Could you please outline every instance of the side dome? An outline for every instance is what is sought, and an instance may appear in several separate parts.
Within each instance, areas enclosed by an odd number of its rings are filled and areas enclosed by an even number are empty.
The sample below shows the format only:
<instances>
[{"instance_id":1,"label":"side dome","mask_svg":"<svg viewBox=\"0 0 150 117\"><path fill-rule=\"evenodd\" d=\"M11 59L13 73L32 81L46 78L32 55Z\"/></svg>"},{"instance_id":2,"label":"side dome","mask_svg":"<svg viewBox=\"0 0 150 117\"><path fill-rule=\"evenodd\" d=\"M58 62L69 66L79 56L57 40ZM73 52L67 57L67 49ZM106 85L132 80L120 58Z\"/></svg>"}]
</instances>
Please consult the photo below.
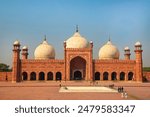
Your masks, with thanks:
<instances>
[{"instance_id":1,"label":"side dome","mask_svg":"<svg viewBox=\"0 0 150 117\"><path fill-rule=\"evenodd\" d=\"M55 57L55 51L52 45L48 44L46 40L46 38L41 44L36 47L34 54L35 59L54 59Z\"/></svg>"},{"instance_id":2,"label":"side dome","mask_svg":"<svg viewBox=\"0 0 150 117\"><path fill-rule=\"evenodd\" d=\"M100 47L99 54L99 59L119 59L119 55L120 55L119 51L116 46L113 45L110 40L101 48Z\"/></svg>"},{"instance_id":3,"label":"side dome","mask_svg":"<svg viewBox=\"0 0 150 117\"><path fill-rule=\"evenodd\" d=\"M89 46L89 42L83 37L82 37L78 31L76 31L75 34L66 41L66 48L88 48Z\"/></svg>"}]
</instances>

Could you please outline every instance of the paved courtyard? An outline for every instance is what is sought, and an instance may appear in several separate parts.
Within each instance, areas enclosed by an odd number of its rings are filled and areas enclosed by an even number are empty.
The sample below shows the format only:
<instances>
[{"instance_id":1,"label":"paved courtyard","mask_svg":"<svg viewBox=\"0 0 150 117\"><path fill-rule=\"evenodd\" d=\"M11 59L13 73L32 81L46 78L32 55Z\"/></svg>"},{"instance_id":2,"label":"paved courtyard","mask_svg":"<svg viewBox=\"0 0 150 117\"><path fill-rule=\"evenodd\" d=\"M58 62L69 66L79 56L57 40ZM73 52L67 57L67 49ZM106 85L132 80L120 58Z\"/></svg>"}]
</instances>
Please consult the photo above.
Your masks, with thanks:
<instances>
[{"instance_id":1,"label":"paved courtyard","mask_svg":"<svg viewBox=\"0 0 150 117\"><path fill-rule=\"evenodd\" d=\"M143 83L123 82L105 82L103 81L94 83L89 81L66 81L68 82L62 81L63 82L55 81L40 82L38 81L28 81L26 82L17 83L5 82L0 82L0 99L3 100L150 100L150 83ZM109 89L110 89L109 86L110 86L113 85L113 90L115 90L114 92L112 91L102 91L104 92L93 91L93 89L94 86L96 90L99 87L105 87ZM117 92L118 87L122 86L124 87L124 91L126 91L128 95L128 98L122 98L122 94ZM60 91L62 90L60 89L66 87L75 87L79 90L80 86L81 88L81 89L80 91L70 91L66 92L64 91ZM81 90L85 88L87 89L90 88L90 90L92 89L92 91L82 91Z\"/></svg>"}]
</instances>

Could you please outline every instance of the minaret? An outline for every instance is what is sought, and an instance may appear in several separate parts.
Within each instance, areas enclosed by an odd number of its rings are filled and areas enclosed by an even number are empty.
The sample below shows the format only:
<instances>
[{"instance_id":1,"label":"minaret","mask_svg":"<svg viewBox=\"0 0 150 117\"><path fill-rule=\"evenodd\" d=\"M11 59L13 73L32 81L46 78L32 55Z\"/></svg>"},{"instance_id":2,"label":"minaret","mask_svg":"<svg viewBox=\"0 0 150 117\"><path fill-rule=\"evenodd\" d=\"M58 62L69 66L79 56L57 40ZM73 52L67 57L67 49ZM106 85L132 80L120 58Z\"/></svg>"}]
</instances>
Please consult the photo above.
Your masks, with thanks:
<instances>
[{"instance_id":1,"label":"minaret","mask_svg":"<svg viewBox=\"0 0 150 117\"><path fill-rule=\"evenodd\" d=\"M125 59L126 60L130 60L130 55L131 55L129 47L125 47L124 49L125 55L124 53Z\"/></svg>"},{"instance_id":2,"label":"minaret","mask_svg":"<svg viewBox=\"0 0 150 117\"><path fill-rule=\"evenodd\" d=\"M22 49L22 58L23 60L28 59L28 47L26 46L25 45Z\"/></svg>"},{"instance_id":3,"label":"minaret","mask_svg":"<svg viewBox=\"0 0 150 117\"><path fill-rule=\"evenodd\" d=\"M20 42L19 41L15 41L13 45L13 65L12 78L12 82L16 83L14 82L20 82L21 80L21 75L20 70L21 72L20 63L21 65L20 60L20 50L21 52L20 47Z\"/></svg>"},{"instance_id":4,"label":"minaret","mask_svg":"<svg viewBox=\"0 0 150 117\"><path fill-rule=\"evenodd\" d=\"M143 69L142 71L143 66L142 55L143 50L142 49L142 44L140 42L136 42L135 46L135 50L136 62L136 81L142 81L143 75Z\"/></svg>"},{"instance_id":5,"label":"minaret","mask_svg":"<svg viewBox=\"0 0 150 117\"><path fill-rule=\"evenodd\" d=\"M66 70L66 65L67 67L66 62L66 57L67 59L66 52L66 41L64 41L64 54L65 66L65 76L64 77L66 82L67 78L66 80L66 73L67 75Z\"/></svg>"}]
</instances>

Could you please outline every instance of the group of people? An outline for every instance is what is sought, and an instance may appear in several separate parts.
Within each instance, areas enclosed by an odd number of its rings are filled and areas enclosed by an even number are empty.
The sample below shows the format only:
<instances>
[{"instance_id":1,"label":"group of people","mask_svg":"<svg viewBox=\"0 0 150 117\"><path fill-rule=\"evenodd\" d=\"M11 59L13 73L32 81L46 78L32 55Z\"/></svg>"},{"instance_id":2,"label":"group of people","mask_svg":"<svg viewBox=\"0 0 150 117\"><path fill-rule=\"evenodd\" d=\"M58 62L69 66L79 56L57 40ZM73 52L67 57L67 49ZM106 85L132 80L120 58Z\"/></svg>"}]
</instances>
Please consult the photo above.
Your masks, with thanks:
<instances>
[{"instance_id":1,"label":"group of people","mask_svg":"<svg viewBox=\"0 0 150 117\"><path fill-rule=\"evenodd\" d=\"M123 90L125 89L122 87L118 87L118 92L121 93L121 97L123 98L127 98L128 96L127 92Z\"/></svg>"},{"instance_id":2,"label":"group of people","mask_svg":"<svg viewBox=\"0 0 150 117\"><path fill-rule=\"evenodd\" d=\"M120 93L124 92L124 88L122 87L118 87L118 92Z\"/></svg>"}]
</instances>

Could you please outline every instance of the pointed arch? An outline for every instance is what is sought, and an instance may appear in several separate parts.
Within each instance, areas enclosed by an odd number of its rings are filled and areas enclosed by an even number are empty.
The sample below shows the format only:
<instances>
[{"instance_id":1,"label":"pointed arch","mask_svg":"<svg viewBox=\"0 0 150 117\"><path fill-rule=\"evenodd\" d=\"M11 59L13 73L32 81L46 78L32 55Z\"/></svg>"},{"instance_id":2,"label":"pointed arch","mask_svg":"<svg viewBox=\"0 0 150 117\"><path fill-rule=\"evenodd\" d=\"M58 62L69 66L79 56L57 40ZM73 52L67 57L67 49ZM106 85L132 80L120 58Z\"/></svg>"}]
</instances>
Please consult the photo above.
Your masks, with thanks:
<instances>
[{"instance_id":1,"label":"pointed arch","mask_svg":"<svg viewBox=\"0 0 150 117\"><path fill-rule=\"evenodd\" d=\"M95 80L100 80L100 72L95 72L95 78L94 76Z\"/></svg>"},{"instance_id":2,"label":"pointed arch","mask_svg":"<svg viewBox=\"0 0 150 117\"><path fill-rule=\"evenodd\" d=\"M84 80L86 75L86 60L84 58L80 56L77 56L73 58L70 62L70 80L78 80L76 79ZM79 71L78 74L80 71L81 75L80 76L82 77L79 78L75 77L75 74L73 74L77 72L75 71Z\"/></svg>"},{"instance_id":3,"label":"pointed arch","mask_svg":"<svg viewBox=\"0 0 150 117\"><path fill-rule=\"evenodd\" d=\"M112 72L111 76L111 80L117 80L117 73L116 72Z\"/></svg>"},{"instance_id":4,"label":"pointed arch","mask_svg":"<svg viewBox=\"0 0 150 117\"><path fill-rule=\"evenodd\" d=\"M22 80L26 81L28 79L28 75L27 72L23 72L22 75Z\"/></svg>"},{"instance_id":5,"label":"pointed arch","mask_svg":"<svg viewBox=\"0 0 150 117\"><path fill-rule=\"evenodd\" d=\"M62 80L62 76L61 72L57 72L56 75L56 80Z\"/></svg>"},{"instance_id":6,"label":"pointed arch","mask_svg":"<svg viewBox=\"0 0 150 117\"><path fill-rule=\"evenodd\" d=\"M39 75L39 80L45 80L45 76L44 72L40 72Z\"/></svg>"},{"instance_id":7,"label":"pointed arch","mask_svg":"<svg viewBox=\"0 0 150 117\"><path fill-rule=\"evenodd\" d=\"M47 80L53 80L53 73L52 72L48 72L47 75Z\"/></svg>"},{"instance_id":8,"label":"pointed arch","mask_svg":"<svg viewBox=\"0 0 150 117\"><path fill-rule=\"evenodd\" d=\"M125 80L125 74L126 73L122 72L120 74L120 79L121 81Z\"/></svg>"},{"instance_id":9,"label":"pointed arch","mask_svg":"<svg viewBox=\"0 0 150 117\"><path fill-rule=\"evenodd\" d=\"M31 72L30 76L30 80L36 80L36 73L35 72Z\"/></svg>"},{"instance_id":10,"label":"pointed arch","mask_svg":"<svg viewBox=\"0 0 150 117\"><path fill-rule=\"evenodd\" d=\"M108 74L109 76L108 72L104 72L103 75L103 80L108 80Z\"/></svg>"},{"instance_id":11,"label":"pointed arch","mask_svg":"<svg viewBox=\"0 0 150 117\"><path fill-rule=\"evenodd\" d=\"M133 74L134 76L133 72L129 72L128 75L128 80L133 80Z\"/></svg>"}]
</instances>

